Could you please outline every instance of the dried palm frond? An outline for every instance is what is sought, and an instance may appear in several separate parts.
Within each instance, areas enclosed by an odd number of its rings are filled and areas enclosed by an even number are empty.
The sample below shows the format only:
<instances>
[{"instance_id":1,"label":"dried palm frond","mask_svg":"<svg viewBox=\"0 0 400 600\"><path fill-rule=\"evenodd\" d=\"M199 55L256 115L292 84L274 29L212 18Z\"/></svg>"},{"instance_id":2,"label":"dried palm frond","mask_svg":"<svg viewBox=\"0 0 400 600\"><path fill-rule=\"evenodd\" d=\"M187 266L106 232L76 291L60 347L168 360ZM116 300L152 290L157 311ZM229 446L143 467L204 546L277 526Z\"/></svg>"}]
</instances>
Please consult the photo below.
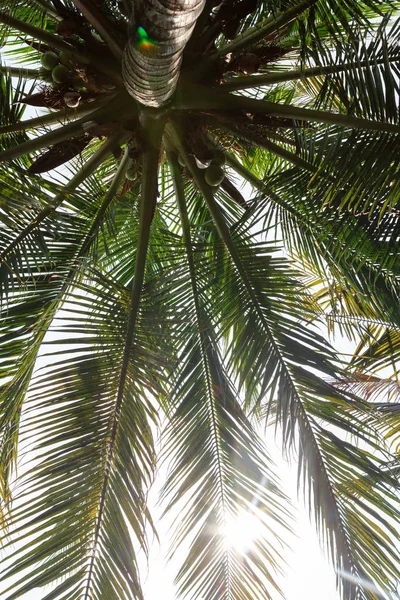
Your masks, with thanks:
<instances>
[{"instance_id":1,"label":"dried palm frond","mask_svg":"<svg viewBox=\"0 0 400 600\"><path fill-rule=\"evenodd\" d=\"M82 152L92 138L87 135L81 136L83 137L76 138L56 144L36 159L28 169L30 173L37 174L49 171L58 167L64 164Z\"/></svg>"}]
</instances>

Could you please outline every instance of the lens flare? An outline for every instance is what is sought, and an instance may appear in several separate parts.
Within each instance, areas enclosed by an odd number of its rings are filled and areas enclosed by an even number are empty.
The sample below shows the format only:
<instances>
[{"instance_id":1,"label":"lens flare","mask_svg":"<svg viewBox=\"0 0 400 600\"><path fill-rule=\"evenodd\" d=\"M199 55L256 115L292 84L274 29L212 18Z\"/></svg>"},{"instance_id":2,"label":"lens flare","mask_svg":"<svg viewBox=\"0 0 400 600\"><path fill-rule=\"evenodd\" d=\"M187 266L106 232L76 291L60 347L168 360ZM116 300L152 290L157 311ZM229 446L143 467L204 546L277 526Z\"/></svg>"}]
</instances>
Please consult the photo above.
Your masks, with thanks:
<instances>
[{"instance_id":1,"label":"lens flare","mask_svg":"<svg viewBox=\"0 0 400 600\"><path fill-rule=\"evenodd\" d=\"M137 29L136 41L135 44L136 48L143 54L150 55L155 52L158 44L156 40L151 39L146 31L143 27L139 26Z\"/></svg>"},{"instance_id":2,"label":"lens flare","mask_svg":"<svg viewBox=\"0 0 400 600\"><path fill-rule=\"evenodd\" d=\"M148 38L148 34L147 33L143 27L139 26L137 29L137 33L140 38Z\"/></svg>"},{"instance_id":3,"label":"lens flare","mask_svg":"<svg viewBox=\"0 0 400 600\"><path fill-rule=\"evenodd\" d=\"M343 570L337 570L338 574L344 579L349 581L357 585L365 590L373 592L381 596L382 592L377 586L367 579L359 578L348 572Z\"/></svg>"}]
</instances>

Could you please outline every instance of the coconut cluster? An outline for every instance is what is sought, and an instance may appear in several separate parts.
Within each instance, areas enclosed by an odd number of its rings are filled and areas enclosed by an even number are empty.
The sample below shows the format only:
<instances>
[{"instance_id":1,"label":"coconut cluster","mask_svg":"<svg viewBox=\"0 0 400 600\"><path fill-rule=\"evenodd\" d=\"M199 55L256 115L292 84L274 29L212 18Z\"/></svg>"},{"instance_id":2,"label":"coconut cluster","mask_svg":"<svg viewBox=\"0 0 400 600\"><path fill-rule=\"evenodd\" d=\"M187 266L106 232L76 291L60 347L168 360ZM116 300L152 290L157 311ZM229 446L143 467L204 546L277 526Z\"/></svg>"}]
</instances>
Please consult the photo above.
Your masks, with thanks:
<instances>
[{"instance_id":1,"label":"coconut cluster","mask_svg":"<svg viewBox=\"0 0 400 600\"><path fill-rule=\"evenodd\" d=\"M224 179L225 177L225 172L223 167L225 166L225 153L221 150L215 150L211 159L205 161L201 160L196 157L194 158L199 169L202 169L204 173L204 181L216 191ZM178 155L178 161L181 166L185 168L186 164L182 156Z\"/></svg>"},{"instance_id":2,"label":"coconut cluster","mask_svg":"<svg viewBox=\"0 0 400 600\"><path fill-rule=\"evenodd\" d=\"M225 153L221 150L216 150L211 161L211 164L205 169L204 176L205 180L207 184L213 187L217 187L221 184L225 177L224 167L225 165Z\"/></svg>"},{"instance_id":3,"label":"coconut cluster","mask_svg":"<svg viewBox=\"0 0 400 600\"><path fill-rule=\"evenodd\" d=\"M41 58L42 69L41 74L44 80L51 81L56 85L68 83L67 82L71 79L73 74L72 67L72 55L66 51L62 51L58 54L52 51L46 51Z\"/></svg>"}]
</instances>

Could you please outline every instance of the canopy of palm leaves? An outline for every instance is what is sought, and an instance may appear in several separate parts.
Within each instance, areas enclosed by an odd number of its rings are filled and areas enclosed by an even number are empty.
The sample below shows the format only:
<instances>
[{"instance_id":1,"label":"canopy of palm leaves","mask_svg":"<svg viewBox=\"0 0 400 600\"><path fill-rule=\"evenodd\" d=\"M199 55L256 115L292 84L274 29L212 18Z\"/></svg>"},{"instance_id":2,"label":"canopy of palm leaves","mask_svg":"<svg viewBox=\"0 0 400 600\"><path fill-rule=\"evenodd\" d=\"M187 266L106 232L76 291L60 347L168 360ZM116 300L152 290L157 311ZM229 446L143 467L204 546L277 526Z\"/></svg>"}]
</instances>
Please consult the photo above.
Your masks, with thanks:
<instances>
[{"instance_id":1,"label":"canopy of palm leaves","mask_svg":"<svg viewBox=\"0 0 400 600\"><path fill-rule=\"evenodd\" d=\"M398 246L400 226L399 3L394 0L162 0L9 0L0 10L2 53L0 111L0 305L0 481L4 598L16 600L35 587L53 583L44 600L119 600L142 598L137 553L147 548L146 532L152 523L146 497L158 463L155 440L161 431L161 455L170 467L162 495L165 509L179 515L172 551L181 544L188 554L177 576L177 593L181 597L226 600L275 598L282 553L281 537L290 525L290 508L257 426L275 422L286 450L298 453L300 489L304 489L319 534L338 574L338 588L344 600L392 599L399 577L399 507L397 487L398 393L396 363L400 354L400 276ZM226 543L224 525L248 510L260 520L260 537L244 556ZM357 351L346 368L321 332L321 325L358 341ZM16 470L18 446L32 458L19 475ZM45 109L33 116L23 117L28 105ZM386 384L376 373L385 368Z\"/></svg>"}]
</instances>

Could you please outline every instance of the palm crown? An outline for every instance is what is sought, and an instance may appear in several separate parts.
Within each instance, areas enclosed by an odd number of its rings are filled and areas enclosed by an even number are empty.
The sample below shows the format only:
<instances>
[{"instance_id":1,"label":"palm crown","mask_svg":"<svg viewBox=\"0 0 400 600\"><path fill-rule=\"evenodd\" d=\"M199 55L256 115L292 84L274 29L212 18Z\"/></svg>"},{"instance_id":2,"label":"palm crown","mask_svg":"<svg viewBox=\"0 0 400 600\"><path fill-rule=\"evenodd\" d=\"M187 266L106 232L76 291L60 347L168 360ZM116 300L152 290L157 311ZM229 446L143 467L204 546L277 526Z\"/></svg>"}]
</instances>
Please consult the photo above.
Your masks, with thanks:
<instances>
[{"instance_id":1,"label":"palm crown","mask_svg":"<svg viewBox=\"0 0 400 600\"><path fill-rule=\"evenodd\" d=\"M255 423L275 421L282 430L284 447L299 452L299 473L321 537L338 572L338 586L344 600L390 598L400 577L395 539L399 518L395 455L398 427L396 363L400 351L399 272L399 26L395 16L400 3L380 0L223 0L166 1L145 0L12 0L0 13L8 66L1 65L0 281L2 309L0 348L2 383L0 395L1 519L6 535L3 577L11 600L38 586L56 582L44 599L142 599L136 553L147 547L145 528L152 523L146 496L157 466L154 437L162 429L162 452L171 467L162 494L167 510L181 511L173 548L183 543L188 555L176 578L180 595L192 598L235 600L274 597L281 550L280 536L290 522L290 508ZM260 539L244 558L225 542L224 526L241 511L254 512L260 522ZM348 372L316 326L320 322L359 341ZM17 479L15 469L18 445L33 448L32 461ZM46 108L37 116L22 120L26 105ZM372 372L388 367L394 374L387 384ZM249 183L253 191L245 198L239 181ZM47 356L32 378L38 354Z\"/></svg>"}]
</instances>

